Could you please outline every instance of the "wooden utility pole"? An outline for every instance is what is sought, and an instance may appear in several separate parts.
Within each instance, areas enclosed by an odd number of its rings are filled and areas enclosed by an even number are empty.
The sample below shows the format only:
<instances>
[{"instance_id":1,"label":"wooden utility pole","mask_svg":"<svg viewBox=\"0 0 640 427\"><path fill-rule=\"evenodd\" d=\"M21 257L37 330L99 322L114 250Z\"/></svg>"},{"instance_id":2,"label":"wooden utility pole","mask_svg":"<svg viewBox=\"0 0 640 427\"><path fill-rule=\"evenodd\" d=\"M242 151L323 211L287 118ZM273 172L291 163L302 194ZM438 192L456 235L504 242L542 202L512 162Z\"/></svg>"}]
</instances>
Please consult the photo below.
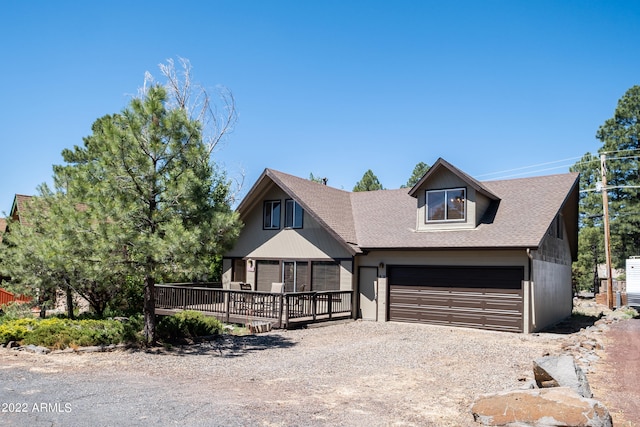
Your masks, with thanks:
<instances>
[{"instance_id":1,"label":"wooden utility pole","mask_svg":"<svg viewBox=\"0 0 640 427\"><path fill-rule=\"evenodd\" d=\"M603 206L604 234L604 239L606 263L607 283L607 302L609 309L613 309L614 300L613 296L612 275L611 257L610 234L608 199L608 193L606 173L606 155L602 153L600 157L601 163L601 171Z\"/></svg>"}]
</instances>

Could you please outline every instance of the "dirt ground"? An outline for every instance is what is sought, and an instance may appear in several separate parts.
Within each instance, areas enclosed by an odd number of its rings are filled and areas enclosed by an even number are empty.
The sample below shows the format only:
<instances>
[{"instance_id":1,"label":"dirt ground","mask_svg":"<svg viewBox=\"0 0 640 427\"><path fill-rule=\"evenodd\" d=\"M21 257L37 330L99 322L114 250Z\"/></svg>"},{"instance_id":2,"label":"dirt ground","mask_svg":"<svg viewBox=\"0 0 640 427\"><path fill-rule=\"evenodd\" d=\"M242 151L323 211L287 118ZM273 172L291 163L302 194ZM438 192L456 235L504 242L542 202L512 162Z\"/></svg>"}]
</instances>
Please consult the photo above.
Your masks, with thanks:
<instances>
[{"instance_id":1,"label":"dirt ground","mask_svg":"<svg viewBox=\"0 0 640 427\"><path fill-rule=\"evenodd\" d=\"M593 317L586 316L584 325L563 325L555 332L528 335L414 324L366 322L359 321L310 329L273 332L243 337L226 336L214 341L189 346L146 350L122 350L106 353L37 355L9 349L0 349L0 408L0 425L21 426L114 426L162 425L225 426L415 426L475 426L469 407L478 395L522 387L532 380L532 361L542 355L558 353L582 328L593 324ZM595 398L606 404L614 418L614 426L640 426L637 382L640 369L640 319L611 324L598 338L605 350L598 350L599 361L590 366L587 374Z\"/></svg>"},{"instance_id":2,"label":"dirt ground","mask_svg":"<svg viewBox=\"0 0 640 427\"><path fill-rule=\"evenodd\" d=\"M589 376L589 380L592 391L609 409L616 427L627 427L640 426L640 319L632 319L611 325L609 330L604 334L604 357L597 365L594 373Z\"/></svg>"}]
</instances>

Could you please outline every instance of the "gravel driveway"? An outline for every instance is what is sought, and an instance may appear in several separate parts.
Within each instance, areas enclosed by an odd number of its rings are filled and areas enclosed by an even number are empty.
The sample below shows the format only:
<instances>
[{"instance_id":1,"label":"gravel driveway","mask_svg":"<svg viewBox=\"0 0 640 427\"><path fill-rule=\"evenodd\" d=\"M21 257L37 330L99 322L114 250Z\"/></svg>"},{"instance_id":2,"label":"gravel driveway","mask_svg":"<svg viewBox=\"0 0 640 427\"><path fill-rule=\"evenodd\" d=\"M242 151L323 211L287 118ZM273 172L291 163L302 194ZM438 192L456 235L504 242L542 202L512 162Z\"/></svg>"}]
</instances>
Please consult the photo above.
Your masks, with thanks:
<instances>
[{"instance_id":1,"label":"gravel driveway","mask_svg":"<svg viewBox=\"0 0 640 427\"><path fill-rule=\"evenodd\" d=\"M556 352L566 336L550 334L527 335L412 324L355 321L318 328L275 332L245 337L226 336L220 340L168 350L138 351L125 350L106 353L36 355L0 348L0 424L19 426L131 426L135 425L244 426L340 425L349 426L475 426L468 408L478 394L522 387L522 379L531 379L532 360L548 352Z\"/></svg>"}]
</instances>

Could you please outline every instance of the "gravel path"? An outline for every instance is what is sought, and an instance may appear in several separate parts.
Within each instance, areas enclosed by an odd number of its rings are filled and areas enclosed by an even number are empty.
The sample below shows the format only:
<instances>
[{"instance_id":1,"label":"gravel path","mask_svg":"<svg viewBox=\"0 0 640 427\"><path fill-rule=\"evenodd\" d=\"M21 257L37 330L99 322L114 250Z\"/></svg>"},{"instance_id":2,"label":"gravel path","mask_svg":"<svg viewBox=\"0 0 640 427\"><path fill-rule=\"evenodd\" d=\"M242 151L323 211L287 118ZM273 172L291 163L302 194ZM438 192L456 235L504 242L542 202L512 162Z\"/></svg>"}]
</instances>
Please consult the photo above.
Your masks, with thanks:
<instances>
[{"instance_id":1,"label":"gravel path","mask_svg":"<svg viewBox=\"0 0 640 427\"><path fill-rule=\"evenodd\" d=\"M412 324L363 322L358 321L310 329L272 332L254 336L225 338L196 345L149 351L117 351L108 353L35 355L0 348L0 411L0 425L56 426L201 425L312 426L333 425L356 426L475 426L468 408L478 394L522 387L522 380L532 378L531 368L532 360L548 352L557 351L566 336L550 334L525 335Z\"/></svg>"}]
</instances>

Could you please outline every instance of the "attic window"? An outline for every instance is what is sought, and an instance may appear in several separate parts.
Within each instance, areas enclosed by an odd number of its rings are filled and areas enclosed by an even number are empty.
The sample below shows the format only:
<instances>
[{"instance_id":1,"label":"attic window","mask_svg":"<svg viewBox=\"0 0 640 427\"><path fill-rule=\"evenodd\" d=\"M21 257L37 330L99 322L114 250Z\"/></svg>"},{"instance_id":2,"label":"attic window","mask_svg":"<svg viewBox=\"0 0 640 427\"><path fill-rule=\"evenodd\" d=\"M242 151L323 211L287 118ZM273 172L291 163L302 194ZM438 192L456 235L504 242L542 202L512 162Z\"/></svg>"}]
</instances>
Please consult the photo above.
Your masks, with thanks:
<instances>
[{"instance_id":1,"label":"attic window","mask_svg":"<svg viewBox=\"0 0 640 427\"><path fill-rule=\"evenodd\" d=\"M455 188L457 189L437 190L430 190L426 191L426 199L427 203L426 216L426 222L447 221L464 221L466 218L466 211L465 207L466 201L466 188Z\"/></svg>"},{"instance_id":2,"label":"attic window","mask_svg":"<svg viewBox=\"0 0 640 427\"><path fill-rule=\"evenodd\" d=\"M280 217L281 203L279 199L275 201L264 201L263 226L264 229L280 229Z\"/></svg>"},{"instance_id":3,"label":"attic window","mask_svg":"<svg viewBox=\"0 0 640 427\"><path fill-rule=\"evenodd\" d=\"M285 200L285 227L290 228L303 228L303 210L301 206L295 201L291 199Z\"/></svg>"}]
</instances>

